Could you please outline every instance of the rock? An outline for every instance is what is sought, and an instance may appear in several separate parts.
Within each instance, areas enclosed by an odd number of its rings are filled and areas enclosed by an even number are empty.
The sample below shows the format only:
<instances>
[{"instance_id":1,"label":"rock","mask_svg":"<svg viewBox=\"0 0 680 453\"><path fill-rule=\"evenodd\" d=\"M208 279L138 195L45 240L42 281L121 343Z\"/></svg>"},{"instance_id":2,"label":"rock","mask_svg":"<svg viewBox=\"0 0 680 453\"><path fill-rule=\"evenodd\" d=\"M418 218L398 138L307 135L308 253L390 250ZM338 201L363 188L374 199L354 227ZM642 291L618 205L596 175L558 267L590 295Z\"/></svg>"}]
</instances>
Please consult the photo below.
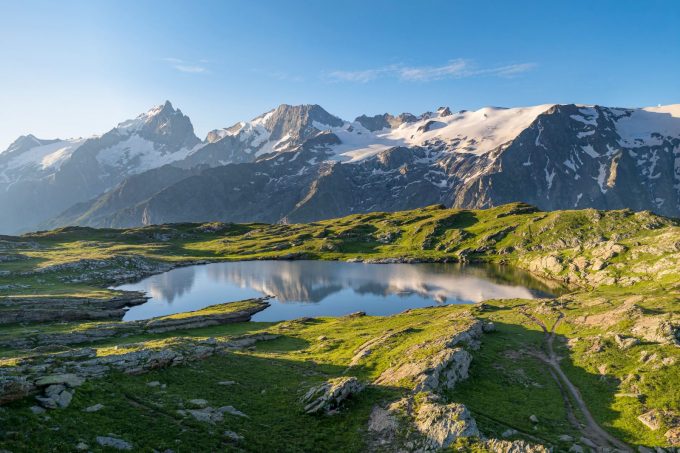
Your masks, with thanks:
<instances>
[{"instance_id":1,"label":"rock","mask_svg":"<svg viewBox=\"0 0 680 453\"><path fill-rule=\"evenodd\" d=\"M39 405L44 408L47 409L55 409L58 407L56 401L52 398L43 397L39 396L36 396L36 400L37 400Z\"/></svg>"},{"instance_id":2,"label":"rock","mask_svg":"<svg viewBox=\"0 0 680 453\"><path fill-rule=\"evenodd\" d=\"M676 426L668 430L664 435L664 436L669 444L675 447L680 447L680 426Z\"/></svg>"},{"instance_id":3,"label":"rock","mask_svg":"<svg viewBox=\"0 0 680 453\"><path fill-rule=\"evenodd\" d=\"M594 249L592 252L593 257L606 261L616 256L627 249L622 245L610 241L605 243L601 246Z\"/></svg>"},{"instance_id":4,"label":"rock","mask_svg":"<svg viewBox=\"0 0 680 453\"><path fill-rule=\"evenodd\" d=\"M327 340L327 337L323 335L322 335L318 337L317 336L317 341L323 341Z\"/></svg>"},{"instance_id":5,"label":"rock","mask_svg":"<svg viewBox=\"0 0 680 453\"><path fill-rule=\"evenodd\" d=\"M84 381L84 379L74 374L56 374L45 376L40 378L35 381L35 385L39 387L47 386L56 384L60 384L65 385L72 388L80 386Z\"/></svg>"},{"instance_id":6,"label":"rock","mask_svg":"<svg viewBox=\"0 0 680 453\"><path fill-rule=\"evenodd\" d=\"M493 322L486 322L488 323L484 323L482 327L484 333L488 333L493 332L496 330L495 325Z\"/></svg>"},{"instance_id":7,"label":"rock","mask_svg":"<svg viewBox=\"0 0 680 453\"><path fill-rule=\"evenodd\" d=\"M162 384L158 381L150 381L152 382L148 382L146 385L150 387L157 387L161 385Z\"/></svg>"},{"instance_id":8,"label":"rock","mask_svg":"<svg viewBox=\"0 0 680 453\"><path fill-rule=\"evenodd\" d=\"M588 438L584 437L580 437L579 442L588 447L593 449L597 449L597 446L593 441Z\"/></svg>"},{"instance_id":9,"label":"rock","mask_svg":"<svg viewBox=\"0 0 680 453\"><path fill-rule=\"evenodd\" d=\"M357 318L366 316L366 313L363 311L358 311L346 315L343 317L348 318Z\"/></svg>"},{"instance_id":10,"label":"rock","mask_svg":"<svg viewBox=\"0 0 680 453\"><path fill-rule=\"evenodd\" d=\"M217 409L217 411L221 413L225 413L236 416L243 417L247 418L248 416L244 413L236 409L232 406L224 406Z\"/></svg>"},{"instance_id":11,"label":"rock","mask_svg":"<svg viewBox=\"0 0 680 453\"><path fill-rule=\"evenodd\" d=\"M662 426L663 422L663 416L657 409L653 409L637 417L639 421L645 425L645 426L651 430L657 430Z\"/></svg>"},{"instance_id":12,"label":"rock","mask_svg":"<svg viewBox=\"0 0 680 453\"><path fill-rule=\"evenodd\" d=\"M42 414L46 412L45 408L44 408L40 406L31 406L30 409L33 414Z\"/></svg>"},{"instance_id":13,"label":"rock","mask_svg":"<svg viewBox=\"0 0 680 453\"><path fill-rule=\"evenodd\" d=\"M542 256L528 262L527 266L529 271L538 273L551 274L558 274L564 270L564 267L559 256L553 255L548 255L546 256Z\"/></svg>"},{"instance_id":14,"label":"rock","mask_svg":"<svg viewBox=\"0 0 680 453\"><path fill-rule=\"evenodd\" d=\"M33 384L24 376L3 376L0 380L0 405L23 398L31 393L35 388Z\"/></svg>"},{"instance_id":15,"label":"rock","mask_svg":"<svg viewBox=\"0 0 680 453\"><path fill-rule=\"evenodd\" d=\"M370 415L368 426L369 431L380 434L384 443L391 441L396 433L399 426L398 422L392 411L388 410L376 405L374 406Z\"/></svg>"},{"instance_id":16,"label":"rock","mask_svg":"<svg viewBox=\"0 0 680 453\"><path fill-rule=\"evenodd\" d=\"M345 400L357 394L363 390L364 386L356 377L340 377L331 379L317 386L310 388L308 392L302 397L301 402L303 403L305 413L309 414L324 413L328 414L338 409Z\"/></svg>"},{"instance_id":17,"label":"rock","mask_svg":"<svg viewBox=\"0 0 680 453\"><path fill-rule=\"evenodd\" d=\"M57 399L55 398L66 389L66 387L60 384L57 384L53 385L47 386L43 393L49 398Z\"/></svg>"},{"instance_id":18,"label":"rock","mask_svg":"<svg viewBox=\"0 0 680 453\"><path fill-rule=\"evenodd\" d=\"M427 440L430 447L441 449L446 448L461 437L479 437L480 434L474 419L464 405L458 403L440 404L435 399L427 398L417 409L415 420L415 425L418 430Z\"/></svg>"},{"instance_id":19,"label":"rock","mask_svg":"<svg viewBox=\"0 0 680 453\"><path fill-rule=\"evenodd\" d=\"M84 451L89 450L89 445L83 442L79 442L75 447L76 450L80 451Z\"/></svg>"},{"instance_id":20,"label":"rock","mask_svg":"<svg viewBox=\"0 0 680 453\"><path fill-rule=\"evenodd\" d=\"M189 403L194 406L202 408L205 408L208 404L208 402L204 399L191 399L193 400L189 400Z\"/></svg>"},{"instance_id":21,"label":"rock","mask_svg":"<svg viewBox=\"0 0 680 453\"><path fill-rule=\"evenodd\" d=\"M65 408L69 406L71 402L74 394L67 390L65 390L60 393L56 399L57 406L60 408Z\"/></svg>"},{"instance_id":22,"label":"rock","mask_svg":"<svg viewBox=\"0 0 680 453\"><path fill-rule=\"evenodd\" d=\"M497 453L550 453L551 450L541 445L535 444L531 444L522 440L516 440L512 441L495 439L490 439L484 442L487 451Z\"/></svg>"},{"instance_id":23,"label":"rock","mask_svg":"<svg viewBox=\"0 0 680 453\"><path fill-rule=\"evenodd\" d=\"M513 436L519 433L518 432L518 431L514 429L507 429L500 435L505 438Z\"/></svg>"},{"instance_id":24,"label":"rock","mask_svg":"<svg viewBox=\"0 0 680 453\"><path fill-rule=\"evenodd\" d=\"M229 380L227 381L222 381L218 382L218 385L227 386L233 385L237 383L234 381Z\"/></svg>"},{"instance_id":25,"label":"rock","mask_svg":"<svg viewBox=\"0 0 680 453\"><path fill-rule=\"evenodd\" d=\"M573 442L573 440L574 440L572 436L564 434L559 436L559 440L563 442Z\"/></svg>"},{"instance_id":26,"label":"rock","mask_svg":"<svg viewBox=\"0 0 680 453\"><path fill-rule=\"evenodd\" d=\"M414 362L408 361L384 371L375 382L381 385L397 383L404 380L410 380L414 382L416 391L436 390L440 387L453 388L457 382L467 378L472 356L462 348L445 348L438 352Z\"/></svg>"},{"instance_id":27,"label":"rock","mask_svg":"<svg viewBox=\"0 0 680 453\"><path fill-rule=\"evenodd\" d=\"M584 453L584 448L577 444L574 444L570 447L569 452L576 453Z\"/></svg>"},{"instance_id":28,"label":"rock","mask_svg":"<svg viewBox=\"0 0 680 453\"><path fill-rule=\"evenodd\" d=\"M224 431L223 435L231 440L235 442L238 442L243 440L243 436L240 435L233 431L226 430L228 431Z\"/></svg>"},{"instance_id":29,"label":"rock","mask_svg":"<svg viewBox=\"0 0 680 453\"><path fill-rule=\"evenodd\" d=\"M536 415L534 415L532 414L529 418L529 420L533 423L538 423L539 421L539 420Z\"/></svg>"},{"instance_id":30,"label":"rock","mask_svg":"<svg viewBox=\"0 0 680 453\"><path fill-rule=\"evenodd\" d=\"M633 338L633 337L626 338L618 334L615 334L614 337L616 343L620 349L624 350L628 349L633 346L639 344L640 342L637 338Z\"/></svg>"},{"instance_id":31,"label":"rock","mask_svg":"<svg viewBox=\"0 0 680 453\"><path fill-rule=\"evenodd\" d=\"M186 412L199 422L214 423L223 421L223 413L210 407L207 407L202 409L188 410Z\"/></svg>"},{"instance_id":32,"label":"rock","mask_svg":"<svg viewBox=\"0 0 680 453\"><path fill-rule=\"evenodd\" d=\"M91 406L89 406L82 411L90 413L95 412L96 412L104 408L104 405L99 403L96 404Z\"/></svg>"},{"instance_id":33,"label":"rock","mask_svg":"<svg viewBox=\"0 0 680 453\"><path fill-rule=\"evenodd\" d=\"M36 399L42 407L48 409L65 408L69 406L73 397L73 393L61 385L52 385L47 388L46 396L36 396Z\"/></svg>"},{"instance_id":34,"label":"rock","mask_svg":"<svg viewBox=\"0 0 680 453\"><path fill-rule=\"evenodd\" d=\"M590 268L594 271L599 271L605 268L607 263L601 259L598 259L600 258L594 260Z\"/></svg>"},{"instance_id":35,"label":"rock","mask_svg":"<svg viewBox=\"0 0 680 453\"><path fill-rule=\"evenodd\" d=\"M113 437L103 436L97 436L96 440L99 445L103 447L109 447L118 450L132 450L132 445L124 440Z\"/></svg>"}]
</instances>

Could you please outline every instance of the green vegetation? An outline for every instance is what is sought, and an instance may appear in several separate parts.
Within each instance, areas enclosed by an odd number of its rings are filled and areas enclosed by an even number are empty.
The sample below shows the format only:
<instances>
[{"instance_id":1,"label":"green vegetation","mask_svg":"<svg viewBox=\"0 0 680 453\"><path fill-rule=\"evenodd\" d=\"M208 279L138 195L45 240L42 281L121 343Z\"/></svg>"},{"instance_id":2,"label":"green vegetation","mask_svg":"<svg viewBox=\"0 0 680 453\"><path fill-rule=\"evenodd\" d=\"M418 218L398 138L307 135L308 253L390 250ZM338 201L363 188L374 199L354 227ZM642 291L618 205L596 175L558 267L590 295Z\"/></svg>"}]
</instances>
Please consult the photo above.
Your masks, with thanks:
<instances>
[{"instance_id":1,"label":"green vegetation","mask_svg":"<svg viewBox=\"0 0 680 453\"><path fill-rule=\"evenodd\" d=\"M480 349L468 348L473 357L469 378L442 394L443 401L463 403L470 410L482 432L489 437L529 440L565 450L582 435L573 422L585 420L574 399L544 359L548 353L543 326L554 331L553 349L565 374L578 389L596 422L607 432L632 446L670 446L669 431L680 422L680 337L680 222L644 212L590 210L543 213L520 203L479 211L430 207L406 212L365 214L303 225L176 224L123 230L68 228L0 239L0 285L0 318L13 309L8 300L25 300L50 305L69 298L85 297L104 301L116 294L105 285L199 261L300 258L423 261L483 261L507 264L530 271L551 286L558 280L572 291L552 300L497 300L474 306L448 306L410 311L390 317L351 316L272 323L242 323L200 327L157 333L139 330L47 350L7 346L0 348L0 370L12 370L27 361L82 347L92 347L100 358L129 352L178 347L211 338L218 342L266 333L279 336L178 366L158 369L140 375L108 374L78 387L71 406L43 414L31 413L32 399L23 399L0 407L0 446L11 451L74 450L79 441L97 449L96 436L116 435L143 451L213 451L217 450L278 451L365 451L368 440L367 424L372 408L397 400L412 390L415 383L408 379L390 386L374 383L382 373L407 359L416 361L436 354L445 341L477 320L494 322L495 332L483 335ZM304 415L298 399L312 385L340 376L353 376L370 385L358 397L349 399L338 414L331 416ZM99 331L122 322L76 322L6 323L0 329L0 343L43 335ZM205 399L211 407L231 405L249 417L227 415L217 424L201 422L176 412L191 407L191 399ZM216 316L249 307L250 301L162 318L175 322L194 316ZM659 427L651 430L637 418L650 411L660 415ZM453 448L482 452L483 445L461 440ZM376 342L368 355L356 357L367 342ZM91 414L82 410L97 403L105 407ZM224 431L236 432L244 439L236 441Z\"/></svg>"}]
</instances>

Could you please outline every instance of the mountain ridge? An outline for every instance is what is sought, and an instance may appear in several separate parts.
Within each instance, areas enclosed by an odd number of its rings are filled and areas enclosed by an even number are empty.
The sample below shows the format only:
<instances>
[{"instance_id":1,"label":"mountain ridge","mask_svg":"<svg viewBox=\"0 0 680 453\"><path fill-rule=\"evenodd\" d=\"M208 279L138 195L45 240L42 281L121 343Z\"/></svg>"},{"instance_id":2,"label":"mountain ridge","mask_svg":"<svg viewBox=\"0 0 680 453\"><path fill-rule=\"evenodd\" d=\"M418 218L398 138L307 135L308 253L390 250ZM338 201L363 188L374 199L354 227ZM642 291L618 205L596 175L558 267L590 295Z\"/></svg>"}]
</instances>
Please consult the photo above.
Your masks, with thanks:
<instances>
[{"instance_id":1,"label":"mountain ridge","mask_svg":"<svg viewBox=\"0 0 680 453\"><path fill-rule=\"evenodd\" d=\"M53 201L48 212L32 217L17 229L76 224L95 226L134 226L156 221L309 221L359 212L406 209L437 203L458 207L480 208L517 201L527 202L548 210L587 207L650 210L669 216L680 217L680 104L633 109L571 104L551 104L513 108L486 107L478 110L453 112L447 106L417 116L410 114L359 115L354 121L344 121L315 104L294 106L283 104L249 121L209 132L203 141L195 136L190 119L168 101L131 120L125 121L101 136L75 142L42 140L27 135L15 142L13 152L0 153L0 190L0 206L7 205L18 184L22 207L34 208L46 192L67 193L66 200ZM133 195L125 181L133 177L143 196ZM140 190L146 177L151 188ZM238 164L238 175L234 169L218 169ZM34 157L23 162L15 163L23 156ZM8 230L6 220L0 229Z\"/></svg>"}]
</instances>

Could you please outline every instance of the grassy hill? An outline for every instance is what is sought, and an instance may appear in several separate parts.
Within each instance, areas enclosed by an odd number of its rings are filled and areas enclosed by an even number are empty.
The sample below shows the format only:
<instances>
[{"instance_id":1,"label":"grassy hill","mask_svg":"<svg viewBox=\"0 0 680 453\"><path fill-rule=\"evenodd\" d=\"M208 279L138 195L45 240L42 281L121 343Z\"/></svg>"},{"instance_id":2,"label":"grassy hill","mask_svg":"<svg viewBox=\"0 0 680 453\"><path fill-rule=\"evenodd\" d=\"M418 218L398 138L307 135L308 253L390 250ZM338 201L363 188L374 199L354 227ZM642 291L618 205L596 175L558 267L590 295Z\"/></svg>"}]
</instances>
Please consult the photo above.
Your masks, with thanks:
<instances>
[{"instance_id":1,"label":"grassy hill","mask_svg":"<svg viewBox=\"0 0 680 453\"><path fill-rule=\"evenodd\" d=\"M32 397L8 399L0 409L0 446L11 451L74 450L80 442L97 451L97 436L121 438L141 451L185 451L206 450L351 451L424 445L429 435L418 428L418 415L434 393L439 409L461 403L469 410L480 432L487 437L547 445L564 452L575 443L588 447L580 438L599 435L588 428L588 417L567 384L574 385L596 424L609 435L631 446L668 447L679 441L680 407L680 222L645 212L588 210L543 212L520 203L484 210L446 209L436 206L404 212L364 214L300 225L232 224L176 224L119 230L72 227L0 239L0 378L38 375L40 369L82 371L85 361L105 357L121 361L144 358L136 373L117 367L78 386L69 407L35 414ZM380 261L489 261L522 268L545 281L568 285L570 292L552 300L493 300L482 304L413 310L389 317L362 316L270 323L233 323L159 332L119 327L117 301L127 296L108 289L106 285L139 278L183 265L224 260L304 259ZM472 356L467 379L425 391L412 379L388 380L390 370L417 369L423 362L446 352L452 339L476 322L493 323L494 331L458 345ZM305 415L299 400L309 387L347 376L355 377L368 387L342 405L337 415ZM397 432L388 443L368 426L377 408L388 408L400 400ZM248 417L224 415L220 421L201 422L186 411L207 409L230 404ZM461 439L446 447L473 451L498 451L498 445ZM155 354L162 351L187 357L185 362L162 362ZM196 312L200 319L241 307ZM97 403L104 407L95 412L82 412ZM563 378L549 360L555 356ZM82 342L58 344L68 337Z\"/></svg>"}]
</instances>

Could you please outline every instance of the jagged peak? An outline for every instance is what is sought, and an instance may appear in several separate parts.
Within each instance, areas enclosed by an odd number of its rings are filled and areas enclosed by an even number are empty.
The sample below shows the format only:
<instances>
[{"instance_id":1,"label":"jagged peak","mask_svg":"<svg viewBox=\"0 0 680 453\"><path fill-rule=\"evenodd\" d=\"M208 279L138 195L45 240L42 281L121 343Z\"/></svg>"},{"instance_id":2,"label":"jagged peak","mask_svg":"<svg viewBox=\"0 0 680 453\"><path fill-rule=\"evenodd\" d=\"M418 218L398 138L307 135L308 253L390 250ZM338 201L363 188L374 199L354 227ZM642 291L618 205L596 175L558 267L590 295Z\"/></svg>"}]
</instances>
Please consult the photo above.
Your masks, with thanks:
<instances>
[{"instance_id":1,"label":"jagged peak","mask_svg":"<svg viewBox=\"0 0 680 453\"><path fill-rule=\"evenodd\" d=\"M59 139L38 139L35 135L28 133L30 134L19 136L15 141L10 144L8 148L0 153L1 154L6 154L25 151L32 148L59 141Z\"/></svg>"}]
</instances>

